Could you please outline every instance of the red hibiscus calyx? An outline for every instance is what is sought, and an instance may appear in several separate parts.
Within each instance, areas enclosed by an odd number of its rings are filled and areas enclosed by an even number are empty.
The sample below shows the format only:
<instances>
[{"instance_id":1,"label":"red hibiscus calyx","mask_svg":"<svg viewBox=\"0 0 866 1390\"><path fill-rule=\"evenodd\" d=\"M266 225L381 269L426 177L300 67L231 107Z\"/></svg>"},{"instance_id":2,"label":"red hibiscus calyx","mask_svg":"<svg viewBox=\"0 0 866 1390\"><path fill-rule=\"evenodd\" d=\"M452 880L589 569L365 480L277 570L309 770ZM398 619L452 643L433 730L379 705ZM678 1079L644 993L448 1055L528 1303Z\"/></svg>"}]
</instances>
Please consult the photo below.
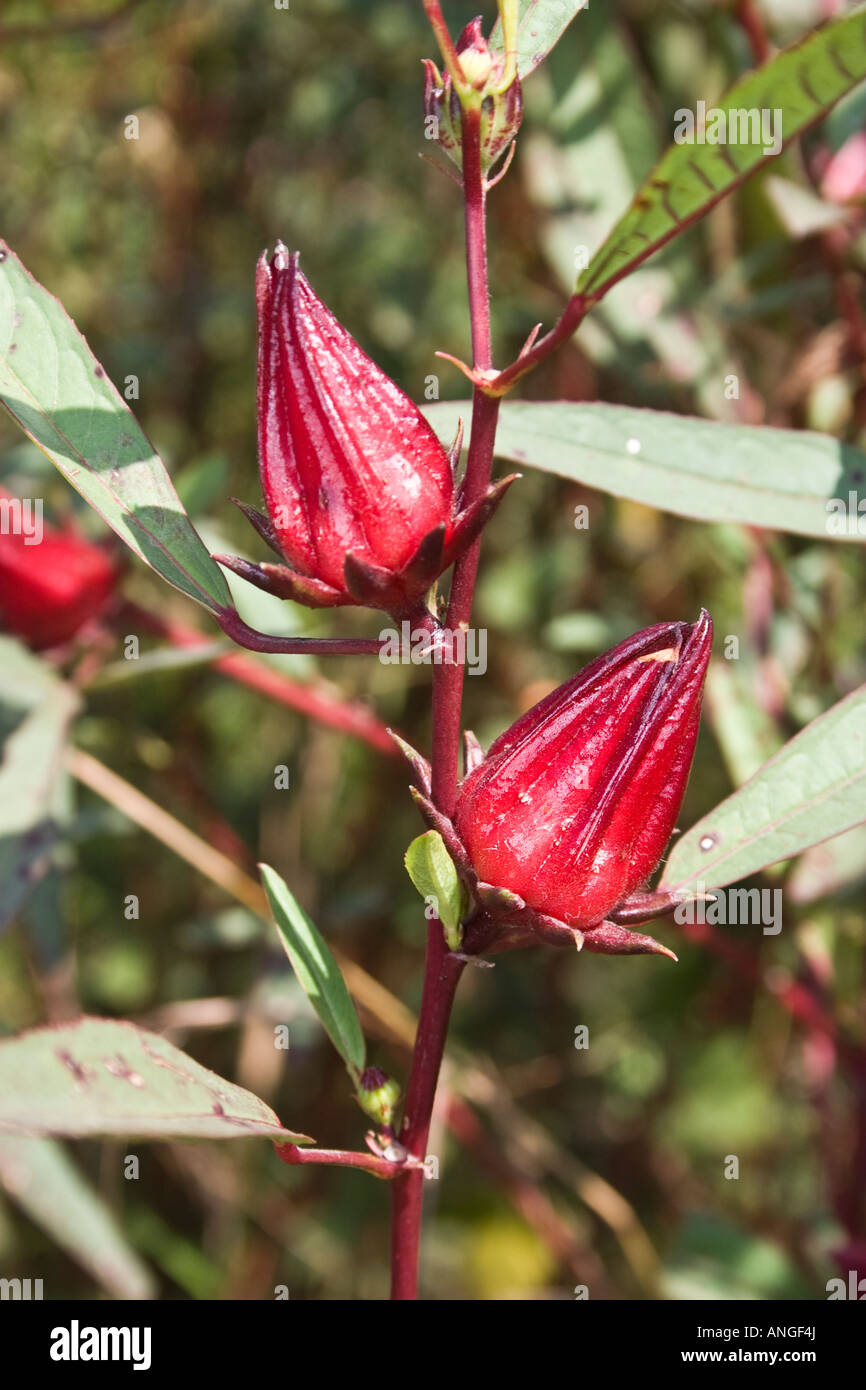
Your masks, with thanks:
<instances>
[{"instance_id":1,"label":"red hibiscus calyx","mask_svg":"<svg viewBox=\"0 0 866 1390\"><path fill-rule=\"evenodd\" d=\"M362 605L400 617L418 611L434 582L477 537L514 478L503 479L470 505L463 506L454 476L462 435L447 452L417 407L366 354L312 290L293 255L279 242L272 259L264 252L257 270L258 348L258 453L265 514L239 502L242 510L279 560L257 564L234 556L216 555L220 563L267 592L314 607Z\"/></svg>"},{"instance_id":2,"label":"red hibiscus calyx","mask_svg":"<svg viewBox=\"0 0 866 1390\"><path fill-rule=\"evenodd\" d=\"M712 642L712 623L704 610L696 623L664 622L637 633L597 659L520 718L481 756L475 739L467 739L467 768L451 819L437 810L422 783L411 791L427 823L440 834L475 902L475 915L467 925L463 950L489 953L542 941L608 954L661 953L675 958L669 949L630 926L671 911L682 900L679 894L649 890L646 886L669 841L685 793L697 738L702 693Z\"/></svg>"},{"instance_id":3,"label":"red hibiscus calyx","mask_svg":"<svg viewBox=\"0 0 866 1390\"><path fill-rule=\"evenodd\" d=\"M121 569L105 547L93 543L70 524L60 530L41 522L42 504L38 499L38 529L17 524L29 504L0 488L0 630L21 638L36 651L60 646L70 641L104 609L118 582Z\"/></svg>"}]
</instances>

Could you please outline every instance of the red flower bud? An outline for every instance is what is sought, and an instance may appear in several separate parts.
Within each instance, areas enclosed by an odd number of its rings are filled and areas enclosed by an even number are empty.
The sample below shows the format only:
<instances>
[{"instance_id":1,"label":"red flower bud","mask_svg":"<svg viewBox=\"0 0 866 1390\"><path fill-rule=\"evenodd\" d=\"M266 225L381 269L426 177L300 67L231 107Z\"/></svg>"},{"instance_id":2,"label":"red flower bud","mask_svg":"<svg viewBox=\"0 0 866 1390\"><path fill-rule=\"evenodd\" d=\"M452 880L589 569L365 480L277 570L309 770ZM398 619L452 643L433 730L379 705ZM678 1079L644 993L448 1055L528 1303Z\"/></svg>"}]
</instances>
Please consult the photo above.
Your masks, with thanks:
<instances>
[{"instance_id":1,"label":"red flower bud","mask_svg":"<svg viewBox=\"0 0 866 1390\"><path fill-rule=\"evenodd\" d=\"M260 474L268 517L243 506L251 522L288 565L254 565L234 557L218 555L220 562L267 591L316 607L359 603L403 616L418 607L435 579L473 541L513 478L505 479L463 511L455 502L453 461L413 402L372 362L311 289L293 256L279 242L272 263L264 253L257 268L257 296L259 327L258 420Z\"/></svg>"},{"instance_id":2,"label":"red flower bud","mask_svg":"<svg viewBox=\"0 0 866 1390\"><path fill-rule=\"evenodd\" d=\"M117 582L118 572L116 565L106 552L70 529L60 532L42 524L41 531L29 536L8 524L18 501L2 489L4 527L0 537L0 628L24 639L32 648L39 650L60 644L72 638L82 626L102 608Z\"/></svg>"},{"instance_id":3,"label":"red flower bud","mask_svg":"<svg viewBox=\"0 0 866 1390\"><path fill-rule=\"evenodd\" d=\"M488 756L460 785L454 825L473 871L482 882L517 894L532 911L588 931L586 946L594 948L591 931L642 885L659 861L670 837L684 795L697 736L702 691L711 647L713 625L704 611L696 624L664 623L640 631L600 657L524 715L490 747ZM624 945L598 943L598 949L627 949L629 934L622 932Z\"/></svg>"}]
</instances>

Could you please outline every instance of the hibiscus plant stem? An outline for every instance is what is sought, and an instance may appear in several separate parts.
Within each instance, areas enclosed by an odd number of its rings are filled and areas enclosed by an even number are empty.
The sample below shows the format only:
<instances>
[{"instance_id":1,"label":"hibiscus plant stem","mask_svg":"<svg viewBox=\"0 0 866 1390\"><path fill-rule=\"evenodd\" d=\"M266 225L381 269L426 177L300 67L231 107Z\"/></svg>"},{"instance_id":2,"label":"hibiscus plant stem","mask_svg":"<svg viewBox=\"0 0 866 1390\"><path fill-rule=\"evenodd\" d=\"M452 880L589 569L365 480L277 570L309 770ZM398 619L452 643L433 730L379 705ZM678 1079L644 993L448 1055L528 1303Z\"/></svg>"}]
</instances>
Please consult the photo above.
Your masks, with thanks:
<instances>
[{"instance_id":1,"label":"hibiscus plant stem","mask_svg":"<svg viewBox=\"0 0 866 1390\"><path fill-rule=\"evenodd\" d=\"M436 1091L455 992L465 963L447 949L439 920L429 922L424 981L417 1038L406 1096L400 1142L416 1161L425 1158ZM462 130L467 279L475 370L488 371L491 365L491 341L486 242L486 187L481 158L479 110L463 111ZM451 816L456 798L464 669L459 663L434 666L432 721L432 798L439 811ZM417 1166L402 1171L392 1182L392 1300L416 1300L425 1170ZM462 501L465 506L483 494L490 482L499 400L474 389L472 423ZM469 624L480 551L479 538L456 563L447 614L447 627L452 631Z\"/></svg>"}]
</instances>

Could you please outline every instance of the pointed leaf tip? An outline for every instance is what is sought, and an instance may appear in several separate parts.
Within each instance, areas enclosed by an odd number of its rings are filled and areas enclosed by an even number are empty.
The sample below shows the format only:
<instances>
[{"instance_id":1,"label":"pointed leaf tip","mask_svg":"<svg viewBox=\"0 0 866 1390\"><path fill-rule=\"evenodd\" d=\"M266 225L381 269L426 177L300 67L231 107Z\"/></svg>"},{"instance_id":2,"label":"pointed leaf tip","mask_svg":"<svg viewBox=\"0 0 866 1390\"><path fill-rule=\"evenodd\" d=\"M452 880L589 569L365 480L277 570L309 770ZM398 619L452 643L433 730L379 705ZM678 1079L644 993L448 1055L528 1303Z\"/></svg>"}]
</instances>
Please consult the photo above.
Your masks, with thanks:
<instances>
[{"instance_id":1,"label":"pointed leaf tip","mask_svg":"<svg viewBox=\"0 0 866 1390\"><path fill-rule=\"evenodd\" d=\"M266 864L259 864L259 870L274 922L296 975L332 1042L353 1075L362 1071L366 1060L366 1045L355 1007L340 970L324 938L300 906L279 874Z\"/></svg>"}]
</instances>

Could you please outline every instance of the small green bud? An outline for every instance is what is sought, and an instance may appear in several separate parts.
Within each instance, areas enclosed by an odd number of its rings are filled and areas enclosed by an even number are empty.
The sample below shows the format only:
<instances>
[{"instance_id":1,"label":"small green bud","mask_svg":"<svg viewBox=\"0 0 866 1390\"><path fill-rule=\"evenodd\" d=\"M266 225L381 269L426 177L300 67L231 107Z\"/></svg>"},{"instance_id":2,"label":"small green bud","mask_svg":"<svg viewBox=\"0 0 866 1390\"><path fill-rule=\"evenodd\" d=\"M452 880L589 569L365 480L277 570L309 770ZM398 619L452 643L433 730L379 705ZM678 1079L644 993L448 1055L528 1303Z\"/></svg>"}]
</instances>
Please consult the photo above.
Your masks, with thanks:
<instances>
[{"instance_id":1,"label":"small green bud","mask_svg":"<svg viewBox=\"0 0 866 1390\"><path fill-rule=\"evenodd\" d=\"M356 1093L358 1102L365 1114L376 1123L385 1128L392 1127L395 1109L401 1095L401 1090L396 1080L390 1077L382 1070L376 1067L368 1067L361 1074L357 1082Z\"/></svg>"}]
</instances>

